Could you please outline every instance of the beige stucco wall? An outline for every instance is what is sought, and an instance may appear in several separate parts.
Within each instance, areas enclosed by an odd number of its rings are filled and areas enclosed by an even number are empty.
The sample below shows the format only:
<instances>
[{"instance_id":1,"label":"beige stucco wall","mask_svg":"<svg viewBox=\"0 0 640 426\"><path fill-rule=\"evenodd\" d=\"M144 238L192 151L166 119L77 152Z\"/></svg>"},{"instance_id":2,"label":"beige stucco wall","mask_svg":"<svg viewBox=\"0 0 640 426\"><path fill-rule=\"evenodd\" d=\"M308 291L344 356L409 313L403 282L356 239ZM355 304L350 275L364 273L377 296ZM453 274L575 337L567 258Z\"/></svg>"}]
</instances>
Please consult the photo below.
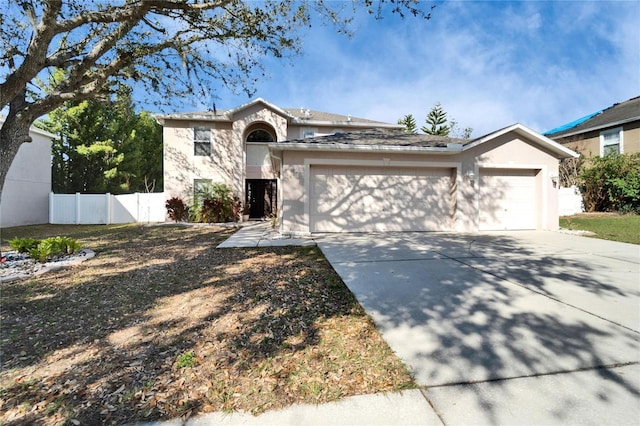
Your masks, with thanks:
<instances>
[{"instance_id":1,"label":"beige stucco wall","mask_svg":"<svg viewBox=\"0 0 640 426\"><path fill-rule=\"evenodd\" d=\"M49 223L49 194L51 190L51 138L40 133L32 131L30 135L34 141L22 144L8 171L1 197L0 206L0 226L5 227Z\"/></svg>"},{"instance_id":2,"label":"beige stucco wall","mask_svg":"<svg viewBox=\"0 0 640 426\"><path fill-rule=\"evenodd\" d=\"M165 194L167 198L178 197L190 201L193 194L193 185L194 179L211 179L215 182L226 183L237 194L242 194L243 170L243 154L242 143L238 143L235 139L230 124L201 121L176 121L166 121L163 129L164 155L163 153ZM211 127L212 141L212 156L194 156L193 127Z\"/></svg>"},{"instance_id":3,"label":"beige stucco wall","mask_svg":"<svg viewBox=\"0 0 640 426\"><path fill-rule=\"evenodd\" d=\"M280 185L282 189L281 210L281 231L303 233L309 232L309 209L308 188L310 177L310 167L315 164L353 164L375 166L450 167L455 175L456 200L455 223L455 230L462 232L478 231L478 180L482 167L536 169L536 193L539 198L540 211L536 225L538 229L558 229L558 219L557 190L549 177L558 173L558 160L552 155L512 135L506 135L493 141L488 142L466 151L446 155L417 153L407 154L384 152L356 152L282 151L283 165ZM476 178L473 182L466 177L468 172L473 172Z\"/></svg>"}]
</instances>

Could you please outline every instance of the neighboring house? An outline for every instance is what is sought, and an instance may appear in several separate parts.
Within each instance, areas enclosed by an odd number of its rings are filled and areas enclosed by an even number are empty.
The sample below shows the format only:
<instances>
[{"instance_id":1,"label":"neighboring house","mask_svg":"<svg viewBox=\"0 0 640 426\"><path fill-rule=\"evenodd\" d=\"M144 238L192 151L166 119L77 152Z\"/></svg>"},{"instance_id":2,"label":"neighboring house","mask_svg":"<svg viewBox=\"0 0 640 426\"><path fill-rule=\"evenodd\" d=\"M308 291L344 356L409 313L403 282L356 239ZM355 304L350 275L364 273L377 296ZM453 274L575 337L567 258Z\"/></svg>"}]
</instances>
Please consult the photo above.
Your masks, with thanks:
<instances>
[{"instance_id":1,"label":"neighboring house","mask_svg":"<svg viewBox=\"0 0 640 426\"><path fill-rule=\"evenodd\" d=\"M634 153L640 152L640 97L636 97L623 102L615 104L610 107L548 131L544 135L567 147L587 157L594 156L602 156L611 154Z\"/></svg>"},{"instance_id":2,"label":"neighboring house","mask_svg":"<svg viewBox=\"0 0 640 426\"><path fill-rule=\"evenodd\" d=\"M278 212L279 231L288 233L402 231L451 231L470 232L482 230L527 229L558 229L558 165L560 159L578 156L572 151L518 123L473 140L453 139L437 136L407 134L394 125L321 113L282 109L259 99L229 112L192 115L169 115L158 118L165 127L165 189L167 197L188 195L201 179L226 182L251 205L252 216L259 217L267 213L267 208ZM254 212L255 201L264 209Z\"/></svg>"},{"instance_id":3,"label":"neighboring house","mask_svg":"<svg viewBox=\"0 0 640 426\"><path fill-rule=\"evenodd\" d=\"M49 194L51 190L51 142L55 135L32 126L29 133L33 140L29 143L23 143L20 148L9 169L1 195L0 208L0 227L7 227L49 223ZM0 124L4 121L0 117Z\"/></svg>"}]
</instances>

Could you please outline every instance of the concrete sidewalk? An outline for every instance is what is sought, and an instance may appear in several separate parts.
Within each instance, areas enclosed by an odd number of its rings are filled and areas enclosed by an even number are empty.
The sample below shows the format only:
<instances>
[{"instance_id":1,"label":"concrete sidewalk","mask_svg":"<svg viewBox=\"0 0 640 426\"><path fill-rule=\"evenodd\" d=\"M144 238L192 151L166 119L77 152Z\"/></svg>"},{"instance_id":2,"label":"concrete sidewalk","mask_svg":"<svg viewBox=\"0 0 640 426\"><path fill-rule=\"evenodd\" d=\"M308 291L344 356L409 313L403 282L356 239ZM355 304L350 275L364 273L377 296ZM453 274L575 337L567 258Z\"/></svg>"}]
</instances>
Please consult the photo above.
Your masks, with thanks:
<instances>
[{"instance_id":1,"label":"concrete sidewalk","mask_svg":"<svg viewBox=\"0 0 640 426\"><path fill-rule=\"evenodd\" d=\"M186 420L177 419L140 424L137 426L241 426L296 426L300 425L309 426L370 426L406 425L429 426L441 426L442 423L418 388L397 393L364 395L345 398L336 402L319 405L304 404L296 405L280 410L269 411L257 416L242 412L226 413L216 412L190 418Z\"/></svg>"},{"instance_id":2,"label":"concrete sidewalk","mask_svg":"<svg viewBox=\"0 0 640 426\"><path fill-rule=\"evenodd\" d=\"M315 245L315 241L311 237L284 235L279 233L272 229L269 222L258 221L241 226L243 227L215 248L253 247L284 246L300 246Z\"/></svg>"}]
</instances>

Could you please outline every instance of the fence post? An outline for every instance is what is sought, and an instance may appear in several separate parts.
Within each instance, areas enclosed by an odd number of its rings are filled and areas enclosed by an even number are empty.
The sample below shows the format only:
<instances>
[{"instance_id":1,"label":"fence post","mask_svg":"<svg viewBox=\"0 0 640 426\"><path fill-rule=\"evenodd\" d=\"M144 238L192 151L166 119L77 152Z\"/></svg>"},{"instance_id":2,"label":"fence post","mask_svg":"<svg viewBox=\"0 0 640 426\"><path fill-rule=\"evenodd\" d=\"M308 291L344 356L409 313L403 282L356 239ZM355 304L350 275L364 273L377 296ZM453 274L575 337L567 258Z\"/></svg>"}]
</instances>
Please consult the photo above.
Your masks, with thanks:
<instances>
[{"instance_id":1,"label":"fence post","mask_svg":"<svg viewBox=\"0 0 640 426\"><path fill-rule=\"evenodd\" d=\"M80 223L81 212L80 199L80 193L76 191L75 198L75 215L74 224L79 225Z\"/></svg>"},{"instance_id":2,"label":"fence post","mask_svg":"<svg viewBox=\"0 0 640 426\"><path fill-rule=\"evenodd\" d=\"M54 194L55 193L51 192L49 194L49 223L52 224L53 224L54 217L54 205L53 207L54 199Z\"/></svg>"},{"instance_id":3,"label":"fence post","mask_svg":"<svg viewBox=\"0 0 640 426\"><path fill-rule=\"evenodd\" d=\"M111 222L111 203L112 205L111 199L111 195L110 193L106 193L105 195L106 199L106 225L109 225Z\"/></svg>"}]
</instances>

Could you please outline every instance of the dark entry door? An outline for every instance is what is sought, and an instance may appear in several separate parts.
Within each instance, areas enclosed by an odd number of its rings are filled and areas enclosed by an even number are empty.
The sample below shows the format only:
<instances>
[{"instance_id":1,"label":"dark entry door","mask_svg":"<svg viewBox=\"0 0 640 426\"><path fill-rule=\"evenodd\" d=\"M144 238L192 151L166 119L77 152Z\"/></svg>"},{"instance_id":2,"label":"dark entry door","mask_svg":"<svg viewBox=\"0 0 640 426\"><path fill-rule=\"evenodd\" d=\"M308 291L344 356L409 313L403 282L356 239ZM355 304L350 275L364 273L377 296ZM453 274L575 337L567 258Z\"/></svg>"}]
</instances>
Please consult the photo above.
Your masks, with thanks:
<instances>
[{"instance_id":1,"label":"dark entry door","mask_svg":"<svg viewBox=\"0 0 640 426\"><path fill-rule=\"evenodd\" d=\"M245 205L249 205L249 214L250 218L260 218L269 217L273 212L275 214L277 198L277 180L255 179L250 179L246 181L246 186L245 190L246 196Z\"/></svg>"}]
</instances>

